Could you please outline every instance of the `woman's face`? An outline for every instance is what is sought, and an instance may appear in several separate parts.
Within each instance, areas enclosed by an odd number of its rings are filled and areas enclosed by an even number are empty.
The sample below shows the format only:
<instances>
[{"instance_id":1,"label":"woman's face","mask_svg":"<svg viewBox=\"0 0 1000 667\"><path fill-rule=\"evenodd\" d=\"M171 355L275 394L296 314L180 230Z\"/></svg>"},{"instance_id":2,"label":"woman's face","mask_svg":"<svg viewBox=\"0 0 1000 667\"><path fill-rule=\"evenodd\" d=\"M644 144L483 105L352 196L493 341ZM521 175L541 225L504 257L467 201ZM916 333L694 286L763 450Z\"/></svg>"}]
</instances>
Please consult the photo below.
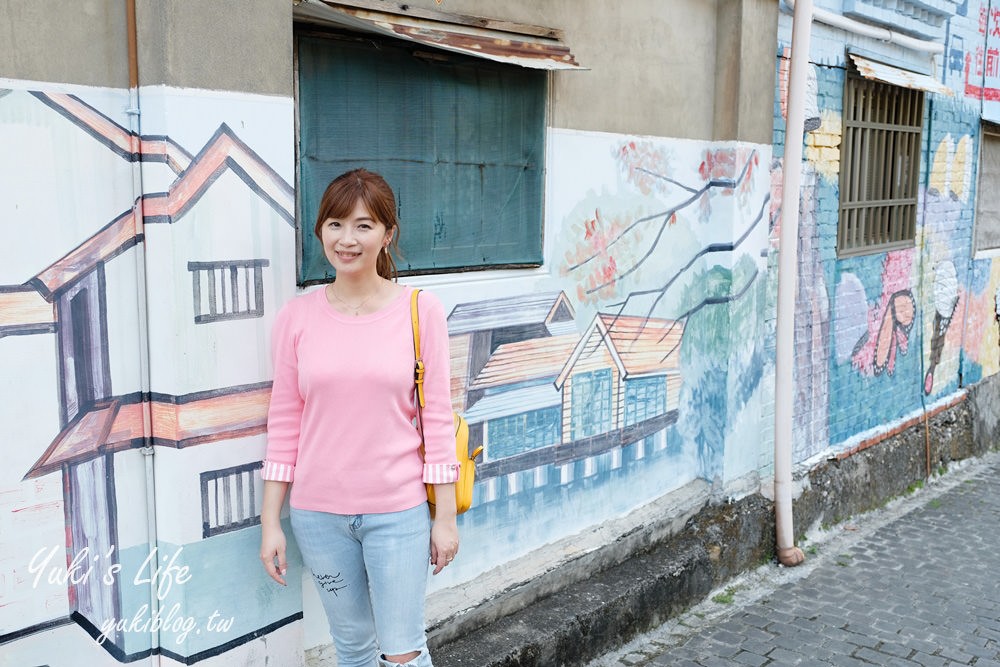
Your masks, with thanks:
<instances>
[{"instance_id":1,"label":"woman's face","mask_svg":"<svg viewBox=\"0 0 1000 667\"><path fill-rule=\"evenodd\" d=\"M363 203L359 198L350 214L343 218L328 218L322 225L322 241L326 257L336 271L338 276L347 275L364 276L370 273L377 276L376 262L379 254L391 239L391 232L387 231L385 225L372 217Z\"/></svg>"}]
</instances>

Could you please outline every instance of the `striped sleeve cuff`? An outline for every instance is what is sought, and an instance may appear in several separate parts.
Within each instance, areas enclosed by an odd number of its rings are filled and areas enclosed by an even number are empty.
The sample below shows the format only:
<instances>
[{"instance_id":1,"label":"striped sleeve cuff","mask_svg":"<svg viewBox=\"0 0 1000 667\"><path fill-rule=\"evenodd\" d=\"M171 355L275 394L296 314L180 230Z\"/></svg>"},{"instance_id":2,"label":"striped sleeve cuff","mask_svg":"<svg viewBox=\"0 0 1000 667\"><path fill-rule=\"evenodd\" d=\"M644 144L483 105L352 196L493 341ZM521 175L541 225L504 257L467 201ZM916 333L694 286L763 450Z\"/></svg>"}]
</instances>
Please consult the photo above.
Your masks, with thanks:
<instances>
[{"instance_id":1,"label":"striped sleeve cuff","mask_svg":"<svg viewBox=\"0 0 1000 667\"><path fill-rule=\"evenodd\" d=\"M459 475L459 464L424 464L423 473L423 482L429 484L445 484L457 482Z\"/></svg>"},{"instance_id":2,"label":"striped sleeve cuff","mask_svg":"<svg viewBox=\"0 0 1000 667\"><path fill-rule=\"evenodd\" d=\"M264 460L261 475L263 480L286 482L293 482L295 465L277 463L270 461Z\"/></svg>"}]
</instances>

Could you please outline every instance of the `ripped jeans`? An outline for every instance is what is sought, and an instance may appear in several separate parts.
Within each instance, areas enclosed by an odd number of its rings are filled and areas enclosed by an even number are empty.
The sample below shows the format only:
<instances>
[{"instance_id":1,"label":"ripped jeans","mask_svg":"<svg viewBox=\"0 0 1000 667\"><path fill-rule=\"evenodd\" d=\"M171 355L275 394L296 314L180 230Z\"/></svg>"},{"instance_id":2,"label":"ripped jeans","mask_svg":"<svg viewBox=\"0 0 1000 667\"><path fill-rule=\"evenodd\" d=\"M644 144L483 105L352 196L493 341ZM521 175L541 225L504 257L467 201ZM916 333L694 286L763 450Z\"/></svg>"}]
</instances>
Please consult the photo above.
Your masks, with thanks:
<instances>
[{"instance_id":1,"label":"ripped jeans","mask_svg":"<svg viewBox=\"0 0 1000 667\"><path fill-rule=\"evenodd\" d=\"M337 655L338 667L372 667L397 664L383 661L380 655L400 655L419 650L420 655L404 665L411 667L433 667L426 644L424 609L429 563L430 519L427 505L423 503L413 509L383 514L341 515L291 508L291 526L305 564L310 569L327 616Z\"/></svg>"}]
</instances>

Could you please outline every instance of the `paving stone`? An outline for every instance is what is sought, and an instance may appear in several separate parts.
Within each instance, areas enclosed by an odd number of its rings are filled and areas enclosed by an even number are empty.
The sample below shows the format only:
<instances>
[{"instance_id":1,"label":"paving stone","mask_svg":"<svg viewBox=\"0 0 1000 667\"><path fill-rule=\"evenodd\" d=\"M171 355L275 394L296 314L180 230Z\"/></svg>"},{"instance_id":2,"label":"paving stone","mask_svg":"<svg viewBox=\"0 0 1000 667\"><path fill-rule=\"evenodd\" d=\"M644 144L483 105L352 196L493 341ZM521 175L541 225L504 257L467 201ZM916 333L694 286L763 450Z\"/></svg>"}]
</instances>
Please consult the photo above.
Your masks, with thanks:
<instances>
[{"instance_id":1,"label":"paving stone","mask_svg":"<svg viewBox=\"0 0 1000 667\"><path fill-rule=\"evenodd\" d=\"M654 659L650 664L659 667L701 667L698 663L694 661L686 659L679 660L667 654L665 654Z\"/></svg>"},{"instance_id":2,"label":"paving stone","mask_svg":"<svg viewBox=\"0 0 1000 667\"><path fill-rule=\"evenodd\" d=\"M795 665L804 664L808 660L807 655L799 652L795 652L779 647L771 651L767 656L774 664L783 665Z\"/></svg>"},{"instance_id":3,"label":"paving stone","mask_svg":"<svg viewBox=\"0 0 1000 667\"><path fill-rule=\"evenodd\" d=\"M855 658L851 656L842 655L840 656L834 656L828 664L838 667L871 667L871 664Z\"/></svg>"},{"instance_id":4,"label":"paving stone","mask_svg":"<svg viewBox=\"0 0 1000 667\"><path fill-rule=\"evenodd\" d=\"M745 651L743 651L733 657L734 661L740 664L747 665L754 667L760 667L770 662L770 659L763 656Z\"/></svg>"},{"instance_id":5,"label":"paving stone","mask_svg":"<svg viewBox=\"0 0 1000 667\"><path fill-rule=\"evenodd\" d=\"M883 642L878 648L879 652L898 657L907 658L913 653L913 649L906 645L889 642Z\"/></svg>"},{"instance_id":6,"label":"paving stone","mask_svg":"<svg viewBox=\"0 0 1000 667\"><path fill-rule=\"evenodd\" d=\"M981 659L976 661L976 667L1000 667L1000 661L994 660L985 659Z\"/></svg>"},{"instance_id":7,"label":"paving stone","mask_svg":"<svg viewBox=\"0 0 1000 667\"><path fill-rule=\"evenodd\" d=\"M674 621L669 632L626 654L646 659L634 667L712 667L716 665L782 666L786 665L912 667L1000 667L1000 558L1000 456L992 455L988 463L967 472L968 483L958 480L938 493L928 484L921 497L901 500L909 508L867 529L862 519L851 520L862 525L858 532L830 545L818 544L810 557L816 564L800 578L789 577L755 598L742 592L733 608ZM628 667L629 663L596 662L590 667Z\"/></svg>"},{"instance_id":8,"label":"paving stone","mask_svg":"<svg viewBox=\"0 0 1000 667\"><path fill-rule=\"evenodd\" d=\"M887 656L867 647L862 647L855 652L853 656L861 660L877 665L881 665L889 658Z\"/></svg>"},{"instance_id":9,"label":"paving stone","mask_svg":"<svg viewBox=\"0 0 1000 667\"><path fill-rule=\"evenodd\" d=\"M882 664L883 667L919 667L918 663L904 658L892 657L885 660Z\"/></svg>"},{"instance_id":10,"label":"paving stone","mask_svg":"<svg viewBox=\"0 0 1000 667\"><path fill-rule=\"evenodd\" d=\"M911 659L915 662L923 667L945 667L945 665L949 664L947 660L938 656L931 655L918 651Z\"/></svg>"},{"instance_id":11,"label":"paving stone","mask_svg":"<svg viewBox=\"0 0 1000 667\"><path fill-rule=\"evenodd\" d=\"M741 648L745 651L761 655L766 655L775 648L774 644L771 642L766 642L754 640L747 640L741 644Z\"/></svg>"},{"instance_id":12,"label":"paving stone","mask_svg":"<svg viewBox=\"0 0 1000 667\"><path fill-rule=\"evenodd\" d=\"M705 667L732 667L732 663L730 659L717 657L708 657L697 662Z\"/></svg>"}]
</instances>

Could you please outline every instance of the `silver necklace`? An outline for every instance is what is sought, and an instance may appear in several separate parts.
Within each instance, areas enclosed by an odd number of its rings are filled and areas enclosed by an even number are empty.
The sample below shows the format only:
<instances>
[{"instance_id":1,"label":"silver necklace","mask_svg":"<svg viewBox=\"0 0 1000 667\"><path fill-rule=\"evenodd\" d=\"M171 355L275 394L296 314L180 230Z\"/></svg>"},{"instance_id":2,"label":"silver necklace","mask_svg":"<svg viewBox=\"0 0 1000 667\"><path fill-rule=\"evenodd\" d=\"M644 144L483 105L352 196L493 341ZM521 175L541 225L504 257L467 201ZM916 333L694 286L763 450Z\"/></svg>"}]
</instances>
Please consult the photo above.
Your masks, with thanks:
<instances>
[{"instance_id":1,"label":"silver necklace","mask_svg":"<svg viewBox=\"0 0 1000 667\"><path fill-rule=\"evenodd\" d=\"M353 316L359 316L361 310L365 304L380 292L378 288L371 294L356 305L350 303L337 295L332 286L331 285L329 292L336 300L343 304L349 309L353 311Z\"/></svg>"}]
</instances>

